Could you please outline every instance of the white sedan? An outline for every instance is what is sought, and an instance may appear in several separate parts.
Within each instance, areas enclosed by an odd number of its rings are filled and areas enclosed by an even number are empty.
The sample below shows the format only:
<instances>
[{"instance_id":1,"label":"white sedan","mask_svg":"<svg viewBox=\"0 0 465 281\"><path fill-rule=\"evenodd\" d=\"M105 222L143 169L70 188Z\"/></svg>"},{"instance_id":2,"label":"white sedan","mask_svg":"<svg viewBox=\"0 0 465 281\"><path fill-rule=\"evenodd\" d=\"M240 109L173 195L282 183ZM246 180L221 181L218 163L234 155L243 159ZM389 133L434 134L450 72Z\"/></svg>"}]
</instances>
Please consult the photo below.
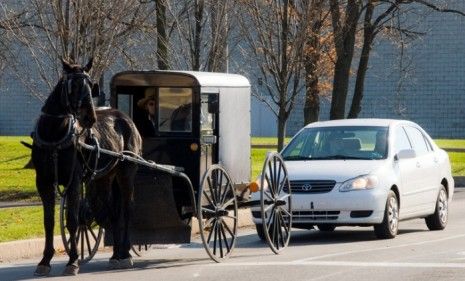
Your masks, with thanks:
<instances>
[{"instance_id":1,"label":"white sedan","mask_svg":"<svg viewBox=\"0 0 465 281\"><path fill-rule=\"evenodd\" d=\"M445 228L448 220L448 206L454 192L454 182L447 153L438 147L422 128L411 121L375 119L351 119L311 123L298 132L282 152L289 175L292 197L292 215L294 227L311 229L316 225L320 231L333 231L335 227L344 225L361 226L374 226L374 232L378 238L394 238L398 232L398 221L415 218L424 218L427 226L431 230L441 230ZM261 223L253 211L255 224ZM261 229L261 225L257 225L257 230Z\"/></svg>"}]
</instances>

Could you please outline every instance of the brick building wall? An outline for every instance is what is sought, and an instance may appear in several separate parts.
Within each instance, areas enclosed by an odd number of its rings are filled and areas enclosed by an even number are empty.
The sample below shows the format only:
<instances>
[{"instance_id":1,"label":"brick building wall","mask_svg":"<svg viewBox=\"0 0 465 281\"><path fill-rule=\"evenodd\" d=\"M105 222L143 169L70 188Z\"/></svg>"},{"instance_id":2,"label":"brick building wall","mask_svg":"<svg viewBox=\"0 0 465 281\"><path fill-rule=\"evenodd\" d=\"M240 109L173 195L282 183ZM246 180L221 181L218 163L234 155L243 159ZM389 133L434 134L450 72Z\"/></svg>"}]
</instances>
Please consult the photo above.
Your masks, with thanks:
<instances>
[{"instance_id":1,"label":"brick building wall","mask_svg":"<svg viewBox=\"0 0 465 281\"><path fill-rule=\"evenodd\" d=\"M411 66L402 75L399 71L399 49L390 42L382 39L377 42L371 54L365 85L364 97L360 117L395 118L408 119L420 124L434 137L457 138L465 138L465 31L465 17L433 12L420 21L420 30L426 32L425 36L417 40L405 50L404 64ZM22 83L13 75L7 72L0 75L0 135L28 135L33 128L34 120L39 114L42 102L29 94ZM276 118L266 106L253 98L252 105L252 136L276 136ZM296 107L287 124L287 135L292 135L303 126L303 96L297 100ZM322 99L320 120L328 120L330 101ZM465 0L447 0L451 7L465 11ZM26 74L31 83L35 81L33 70ZM258 89L256 78L249 77L254 89ZM238 69L231 69L232 72L241 73ZM349 90L347 108L351 98ZM50 91L44 88L44 93Z\"/></svg>"},{"instance_id":2,"label":"brick building wall","mask_svg":"<svg viewBox=\"0 0 465 281\"><path fill-rule=\"evenodd\" d=\"M16 77L12 73L5 72L0 81L0 135L28 135L32 131L36 119L40 112L43 102L30 94L25 88L23 83ZM28 73L29 76L32 73Z\"/></svg>"},{"instance_id":3,"label":"brick building wall","mask_svg":"<svg viewBox=\"0 0 465 281\"><path fill-rule=\"evenodd\" d=\"M405 49L403 63L407 70L401 73L399 69L399 63L400 49L386 39L377 41L372 51L365 83L364 98L362 102L362 110L359 117L368 118L385 118L408 119L418 123L435 138L465 138L465 17L451 14L431 12L419 22L419 29L427 34L418 39ZM301 106L293 112L288 125L288 134L292 135L303 126L303 112ZM323 101L320 119L325 120L329 119L329 101ZM448 3L454 8L465 12L465 1L450 0ZM351 91L349 91L346 114L350 105Z\"/></svg>"}]
</instances>

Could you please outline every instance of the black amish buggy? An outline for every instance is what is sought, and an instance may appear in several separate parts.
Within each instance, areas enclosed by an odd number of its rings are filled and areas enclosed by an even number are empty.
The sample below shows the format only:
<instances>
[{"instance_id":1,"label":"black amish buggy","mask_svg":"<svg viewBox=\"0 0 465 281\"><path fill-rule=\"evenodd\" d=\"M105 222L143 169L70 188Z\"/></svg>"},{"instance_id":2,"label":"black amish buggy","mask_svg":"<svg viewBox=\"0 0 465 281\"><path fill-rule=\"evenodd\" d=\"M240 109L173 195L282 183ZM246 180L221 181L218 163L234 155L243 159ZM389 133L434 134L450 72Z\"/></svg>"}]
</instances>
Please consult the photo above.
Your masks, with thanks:
<instances>
[{"instance_id":1,"label":"black amish buggy","mask_svg":"<svg viewBox=\"0 0 465 281\"><path fill-rule=\"evenodd\" d=\"M136 254L151 244L190 243L194 221L198 226L199 232L208 255L217 262L228 257L233 250L237 236L238 218L238 209L255 207L260 209L263 228L257 229L260 238L268 243L273 252L277 253L286 248L290 240L292 221L289 182L284 162L278 153L269 153L265 161L260 179L250 182L250 85L248 80L240 75L217 73L178 71L132 71L115 74L111 81L111 105L131 117L143 137L143 153L142 158L104 150L96 146L81 144L86 148L119 157L124 161L140 163L135 182L133 211L130 230L131 243ZM77 239L81 263L88 261L94 256L104 235L105 245L111 245L111 235L86 217L86 204L82 204ZM69 240L66 230L66 201L62 199L60 215L62 235L66 250ZM155 109L149 119L145 106L149 101ZM250 192L260 192L260 200L250 200ZM80 199L85 202L85 189Z\"/></svg>"}]
</instances>

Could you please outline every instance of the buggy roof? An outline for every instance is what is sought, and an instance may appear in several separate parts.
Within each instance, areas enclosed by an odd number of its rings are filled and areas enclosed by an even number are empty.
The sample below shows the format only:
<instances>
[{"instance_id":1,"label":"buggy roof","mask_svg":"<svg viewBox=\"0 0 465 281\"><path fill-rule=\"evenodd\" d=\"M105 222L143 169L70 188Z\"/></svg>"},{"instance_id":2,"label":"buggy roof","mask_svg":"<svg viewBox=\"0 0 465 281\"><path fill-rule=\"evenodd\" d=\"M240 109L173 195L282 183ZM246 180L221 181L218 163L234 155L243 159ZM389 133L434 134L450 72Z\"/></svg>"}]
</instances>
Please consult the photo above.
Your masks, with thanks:
<instances>
[{"instance_id":1,"label":"buggy roof","mask_svg":"<svg viewBox=\"0 0 465 281\"><path fill-rule=\"evenodd\" d=\"M236 88L251 87L248 79L243 76L236 74L209 72L183 71L125 71L114 75L111 81L111 87L122 86L137 86L182 87L192 87L196 86L205 87L232 87Z\"/></svg>"}]
</instances>

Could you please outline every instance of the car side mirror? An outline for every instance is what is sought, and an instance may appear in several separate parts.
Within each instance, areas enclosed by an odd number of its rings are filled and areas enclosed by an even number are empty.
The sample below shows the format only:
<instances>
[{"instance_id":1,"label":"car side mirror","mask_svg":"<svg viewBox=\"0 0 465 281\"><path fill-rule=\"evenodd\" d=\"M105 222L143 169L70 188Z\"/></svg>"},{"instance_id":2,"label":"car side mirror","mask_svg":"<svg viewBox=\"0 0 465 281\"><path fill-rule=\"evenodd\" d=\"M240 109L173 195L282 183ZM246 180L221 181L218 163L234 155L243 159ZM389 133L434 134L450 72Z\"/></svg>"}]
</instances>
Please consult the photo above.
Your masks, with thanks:
<instances>
[{"instance_id":1,"label":"car side mirror","mask_svg":"<svg viewBox=\"0 0 465 281\"><path fill-rule=\"evenodd\" d=\"M415 150L411 149L405 149L398 152L395 157L396 160L407 159L411 159L416 157L416 153Z\"/></svg>"}]
</instances>

